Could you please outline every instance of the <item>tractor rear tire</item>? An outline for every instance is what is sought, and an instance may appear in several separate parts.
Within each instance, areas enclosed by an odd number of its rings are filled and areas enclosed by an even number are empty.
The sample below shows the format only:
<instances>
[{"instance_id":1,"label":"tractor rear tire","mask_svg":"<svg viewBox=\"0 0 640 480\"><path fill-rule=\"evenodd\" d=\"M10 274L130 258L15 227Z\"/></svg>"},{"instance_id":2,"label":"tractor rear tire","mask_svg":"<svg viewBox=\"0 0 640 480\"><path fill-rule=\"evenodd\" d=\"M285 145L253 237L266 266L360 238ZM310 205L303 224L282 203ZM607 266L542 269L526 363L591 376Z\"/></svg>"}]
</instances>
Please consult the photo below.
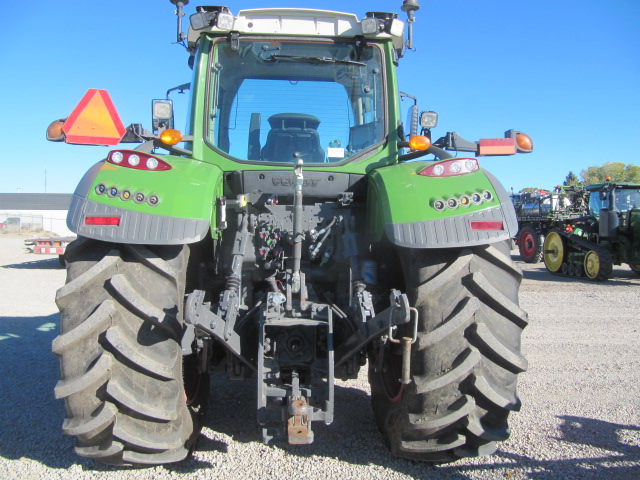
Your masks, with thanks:
<instances>
[{"instance_id":1,"label":"tractor rear tire","mask_svg":"<svg viewBox=\"0 0 640 480\"><path fill-rule=\"evenodd\" d=\"M147 466L181 461L189 454L200 431L208 400L209 375L195 370L197 362L183 360L181 344L183 303L189 248L185 246L157 246L121 245L80 238L68 247L66 252L67 282L57 293L56 301L61 313L60 335L53 341L52 350L60 359L61 378L55 388L55 396L65 400L66 414L62 429L64 433L76 437L76 453L103 463L113 465ZM185 390L184 378L189 378L189 387ZM199 388L194 388L194 379L198 379Z\"/></svg>"},{"instance_id":2,"label":"tractor rear tire","mask_svg":"<svg viewBox=\"0 0 640 480\"><path fill-rule=\"evenodd\" d=\"M411 352L411 383L402 386L398 381L401 376L401 355L394 343L387 342L383 348L381 360L373 348L369 364L369 375L375 419L391 452L398 457L435 463L449 462L465 457L492 454L498 441L506 440L510 433L506 419L510 412L520 410L520 401L516 393L517 375L527 369L527 362L520 351L522 329L528 324L528 316L518 305L518 292L523 273L511 260L507 242L493 245L461 249L425 250L401 249L400 254L409 301L418 311L418 336ZM404 328L399 328L398 337L411 336Z\"/></svg>"},{"instance_id":3,"label":"tractor rear tire","mask_svg":"<svg viewBox=\"0 0 640 480\"><path fill-rule=\"evenodd\" d=\"M524 226L520 232L518 245L520 254L523 260L527 263L539 263L543 257L543 248L544 236L535 231L531 226Z\"/></svg>"}]
</instances>

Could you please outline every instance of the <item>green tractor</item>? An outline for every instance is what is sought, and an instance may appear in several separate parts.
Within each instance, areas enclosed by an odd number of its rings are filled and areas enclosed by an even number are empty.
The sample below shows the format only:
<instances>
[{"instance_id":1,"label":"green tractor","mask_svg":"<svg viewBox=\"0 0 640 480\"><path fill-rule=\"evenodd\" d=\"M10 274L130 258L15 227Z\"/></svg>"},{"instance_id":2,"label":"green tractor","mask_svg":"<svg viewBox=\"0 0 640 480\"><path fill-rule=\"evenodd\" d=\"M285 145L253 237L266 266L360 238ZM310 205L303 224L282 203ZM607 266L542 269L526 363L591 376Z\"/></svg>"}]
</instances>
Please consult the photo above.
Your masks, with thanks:
<instances>
[{"instance_id":1,"label":"green tractor","mask_svg":"<svg viewBox=\"0 0 640 480\"><path fill-rule=\"evenodd\" d=\"M605 281L610 278L614 265L628 264L633 271L640 274L640 183L617 183L606 181L605 183L590 185L583 188L588 195L588 213L570 221L564 229L554 228L547 235L544 242L544 262L547 269L554 274L579 277L584 276L591 281Z\"/></svg>"},{"instance_id":2,"label":"green tractor","mask_svg":"<svg viewBox=\"0 0 640 480\"><path fill-rule=\"evenodd\" d=\"M517 304L522 273L510 259L510 241L518 227L510 197L495 177L481 167L476 156L513 154L532 150L530 138L510 129L503 138L467 141L452 132L432 141L435 112L419 112L416 99L398 91L396 66L406 50L412 50L411 30L419 2L404 0L408 29L395 13L369 12L361 19L352 14L306 9L255 9L234 14L226 7L197 7L186 36L181 31L184 1L174 1L178 16L178 41L185 41L194 75L190 84L176 87L191 94L186 134L173 129L173 107L169 99L153 100L153 131L132 123L115 142L141 141L135 149L115 149L86 172L73 196L67 223L79 237L66 250L67 281L55 297L61 313L61 332L52 344L62 369L54 394L67 405L63 432L76 438L76 453L107 464L143 466L182 461L194 447L208 408L211 372L224 372L230 379L256 382L258 435L266 443L310 444L314 438L313 422L332 424L335 406L334 379L355 379L366 364L375 419L392 453L400 457L431 462L445 462L491 452L509 436L508 415L521 407L515 382L528 363L519 351L528 316ZM83 140L76 135L102 105L113 115L111 102L90 100L88 109L51 124L47 138L75 143L109 143L96 132ZM411 98L408 123L401 121L401 100ZM473 153L468 157L453 157L447 150Z\"/></svg>"}]
</instances>

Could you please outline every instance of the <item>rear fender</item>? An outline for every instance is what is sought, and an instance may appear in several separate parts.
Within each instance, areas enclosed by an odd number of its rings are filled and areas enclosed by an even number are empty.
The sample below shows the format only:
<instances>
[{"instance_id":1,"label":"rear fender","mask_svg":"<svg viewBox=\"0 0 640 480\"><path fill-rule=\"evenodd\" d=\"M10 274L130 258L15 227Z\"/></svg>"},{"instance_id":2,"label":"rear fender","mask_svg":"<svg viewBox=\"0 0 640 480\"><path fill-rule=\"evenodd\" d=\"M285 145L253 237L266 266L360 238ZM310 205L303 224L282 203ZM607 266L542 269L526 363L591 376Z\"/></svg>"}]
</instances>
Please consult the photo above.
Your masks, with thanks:
<instances>
[{"instance_id":1,"label":"rear fender","mask_svg":"<svg viewBox=\"0 0 640 480\"><path fill-rule=\"evenodd\" d=\"M514 208L507 192L494 176L482 168L467 174L449 177L427 177L418 173L434 163L425 161L405 163L378 169L371 173L368 194L368 237L377 242L385 236L395 245L412 248L442 248L481 245L512 239L517 231L517 221ZM446 208L438 210L437 201L445 202ZM475 195L481 195L481 201L470 201ZM448 203L453 198L455 202Z\"/></svg>"},{"instance_id":2,"label":"rear fender","mask_svg":"<svg viewBox=\"0 0 640 480\"><path fill-rule=\"evenodd\" d=\"M203 240L210 231L214 238L218 238L216 198L222 194L222 171L214 165L180 157L156 155L171 165L172 169L161 171L148 171L129 168L102 161L93 166L83 177L73 195L67 219L69 229L79 235L99 240L121 243L158 245L187 244ZM87 217L115 218L114 225L88 225Z\"/></svg>"}]
</instances>

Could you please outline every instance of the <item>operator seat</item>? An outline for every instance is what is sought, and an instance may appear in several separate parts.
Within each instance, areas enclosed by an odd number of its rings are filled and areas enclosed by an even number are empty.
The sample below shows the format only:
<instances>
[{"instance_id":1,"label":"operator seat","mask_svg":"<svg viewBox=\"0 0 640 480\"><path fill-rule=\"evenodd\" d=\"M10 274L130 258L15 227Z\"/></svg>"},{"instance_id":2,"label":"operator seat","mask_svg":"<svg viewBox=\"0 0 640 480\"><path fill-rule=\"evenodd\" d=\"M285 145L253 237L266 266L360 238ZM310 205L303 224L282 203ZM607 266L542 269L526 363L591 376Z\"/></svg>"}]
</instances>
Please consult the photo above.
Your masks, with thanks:
<instances>
[{"instance_id":1,"label":"operator seat","mask_svg":"<svg viewBox=\"0 0 640 480\"><path fill-rule=\"evenodd\" d=\"M268 121L271 127L265 144L261 151L261 157L262 161L279 162L296 162L295 153L299 153L304 162L321 163L325 161L325 153L320 144L320 139L317 129L321 120L312 115L296 113L281 113L269 117Z\"/></svg>"}]
</instances>

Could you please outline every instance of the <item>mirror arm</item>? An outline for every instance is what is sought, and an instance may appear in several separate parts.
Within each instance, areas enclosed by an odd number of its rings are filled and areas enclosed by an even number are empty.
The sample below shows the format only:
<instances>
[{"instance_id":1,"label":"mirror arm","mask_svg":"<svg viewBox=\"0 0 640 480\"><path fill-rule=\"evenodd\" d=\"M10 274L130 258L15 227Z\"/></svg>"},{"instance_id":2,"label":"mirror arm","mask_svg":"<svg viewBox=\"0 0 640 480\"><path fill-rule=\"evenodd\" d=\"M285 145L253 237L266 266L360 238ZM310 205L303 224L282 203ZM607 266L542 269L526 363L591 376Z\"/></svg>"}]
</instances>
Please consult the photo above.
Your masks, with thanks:
<instances>
[{"instance_id":1,"label":"mirror arm","mask_svg":"<svg viewBox=\"0 0 640 480\"><path fill-rule=\"evenodd\" d=\"M476 142L472 142L465 139L460 136L455 132L447 132L445 136L440 138L432 144L443 149L448 150L466 152L478 152L478 145Z\"/></svg>"},{"instance_id":2,"label":"mirror arm","mask_svg":"<svg viewBox=\"0 0 640 480\"><path fill-rule=\"evenodd\" d=\"M398 156L398 161L401 162L412 160L427 155L432 154L441 160L444 159L453 158L453 155L440 148L431 145L427 150L420 151L416 151L406 154Z\"/></svg>"}]
</instances>

